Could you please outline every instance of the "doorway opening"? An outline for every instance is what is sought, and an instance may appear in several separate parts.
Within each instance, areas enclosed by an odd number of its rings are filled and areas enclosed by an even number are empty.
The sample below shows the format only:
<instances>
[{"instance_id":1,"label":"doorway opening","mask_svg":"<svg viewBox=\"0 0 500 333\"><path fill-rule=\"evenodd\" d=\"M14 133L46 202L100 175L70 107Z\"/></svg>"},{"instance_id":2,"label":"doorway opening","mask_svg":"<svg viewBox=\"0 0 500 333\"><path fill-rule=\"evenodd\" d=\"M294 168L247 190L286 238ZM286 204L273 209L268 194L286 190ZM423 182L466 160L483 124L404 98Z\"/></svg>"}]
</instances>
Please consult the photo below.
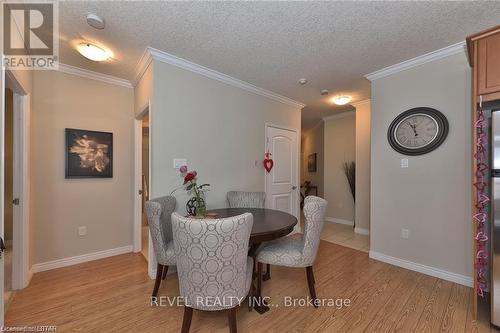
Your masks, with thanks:
<instances>
[{"instance_id":1,"label":"doorway opening","mask_svg":"<svg viewBox=\"0 0 500 333\"><path fill-rule=\"evenodd\" d=\"M326 199L328 203L321 239L333 243L365 252L369 252L369 208L364 197L369 196L369 189L365 188L369 178L369 143L365 145L365 141L369 140L364 133L369 133L369 120L364 109L356 108L356 110L345 111L319 119L315 125L303 127L301 138L301 162L301 196L316 195ZM364 128L367 122L368 130Z\"/></svg>"},{"instance_id":2,"label":"doorway opening","mask_svg":"<svg viewBox=\"0 0 500 333\"><path fill-rule=\"evenodd\" d=\"M135 181L134 218L133 236L134 252L141 252L148 263L148 273L151 278L154 278L156 273L156 261L153 252L153 246L150 238L149 227L145 210L145 203L149 199L151 191L151 128L152 118L150 102L136 115L135 122L134 157L135 161L134 165Z\"/></svg>"},{"instance_id":3,"label":"doorway opening","mask_svg":"<svg viewBox=\"0 0 500 333\"><path fill-rule=\"evenodd\" d=\"M14 136L13 132L14 126L14 92L9 88L5 88L5 104L4 108L5 112L4 119L5 119L4 128L4 210L4 241L6 249L4 251L4 306L7 307L12 298L12 294L13 290L12 285L12 253L13 231L13 204L14 196L13 179L14 159L13 155L14 145Z\"/></svg>"},{"instance_id":4,"label":"doorway opening","mask_svg":"<svg viewBox=\"0 0 500 333\"><path fill-rule=\"evenodd\" d=\"M141 252L147 261L149 257L149 229L146 211L145 208L145 204L149 199L149 178L150 180L149 173L150 168L149 163L150 150L149 143L150 143L149 134L150 127L149 120L149 111L142 117L142 133L141 156L142 175L141 176L142 189L141 220Z\"/></svg>"},{"instance_id":5,"label":"doorway opening","mask_svg":"<svg viewBox=\"0 0 500 333\"><path fill-rule=\"evenodd\" d=\"M3 158L1 171L2 183L0 187L3 196L2 223L1 228L6 249L2 267L4 279L1 284L4 310L13 298L15 290L21 289L27 286L30 278L29 267L29 142L30 102L30 97L11 71L5 71L5 85L2 92L4 96L3 102L2 127L1 149Z\"/></svg>"}]
</instances>

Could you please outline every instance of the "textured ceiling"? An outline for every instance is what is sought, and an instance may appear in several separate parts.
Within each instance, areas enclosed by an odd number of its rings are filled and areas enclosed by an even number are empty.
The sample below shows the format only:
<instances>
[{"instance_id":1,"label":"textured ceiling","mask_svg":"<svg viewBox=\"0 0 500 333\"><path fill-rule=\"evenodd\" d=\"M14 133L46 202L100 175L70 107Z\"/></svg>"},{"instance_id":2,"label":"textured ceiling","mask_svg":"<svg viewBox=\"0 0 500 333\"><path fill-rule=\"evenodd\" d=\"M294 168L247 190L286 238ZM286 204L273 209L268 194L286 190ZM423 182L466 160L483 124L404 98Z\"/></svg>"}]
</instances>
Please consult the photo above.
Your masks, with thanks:
<instances>
[{"instance_id":1,"label":"textured ceiling","mask_svg":"<svg viewBox=\"0 0 500 333\"><path fill-rule=\"evenodd\" d=\"M464 40L467 35L500 23L500 2L197 2L106 2L100 1L78 2L60 2L60 59L64 63L132 80L139 59L146 46L150 46L307 104L303 112L303 127L308 128L314 125L320 118L347 109L330 106L319 93L320 89L329 89L332 95L338 93L352 94L356 102L370 97L370 84L362 75ZM105 63L94 63L83 58L74 49L74 45L81 40L95 41L114 51L114 59ZM106 19L106 30L95 30L86 24L85 15L91 11ZM296 81L304 76L310 82L301 87Z\"/></svg>"}]
</instances>

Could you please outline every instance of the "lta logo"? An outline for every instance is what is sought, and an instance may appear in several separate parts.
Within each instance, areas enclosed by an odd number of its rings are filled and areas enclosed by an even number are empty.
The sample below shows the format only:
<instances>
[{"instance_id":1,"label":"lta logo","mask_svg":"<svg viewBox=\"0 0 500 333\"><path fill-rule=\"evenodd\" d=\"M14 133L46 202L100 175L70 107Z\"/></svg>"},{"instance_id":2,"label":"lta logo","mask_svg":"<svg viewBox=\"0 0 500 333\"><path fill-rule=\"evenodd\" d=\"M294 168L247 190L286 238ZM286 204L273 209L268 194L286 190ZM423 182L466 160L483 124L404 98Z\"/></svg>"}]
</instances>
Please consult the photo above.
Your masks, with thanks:
<instances>
[{"instance_id":1,"label":"lta logo","mask_svg":"<svg viewBox=\"0 0 500 333\"><path fill-rule=\"evenodd\" d=\"M11 69L53 69L57 67L58 45L58 13L57 2L8 2L2 3L3 19L3 52L5 56L3 63L4 68Z\"/></svg>"}]
</instances>

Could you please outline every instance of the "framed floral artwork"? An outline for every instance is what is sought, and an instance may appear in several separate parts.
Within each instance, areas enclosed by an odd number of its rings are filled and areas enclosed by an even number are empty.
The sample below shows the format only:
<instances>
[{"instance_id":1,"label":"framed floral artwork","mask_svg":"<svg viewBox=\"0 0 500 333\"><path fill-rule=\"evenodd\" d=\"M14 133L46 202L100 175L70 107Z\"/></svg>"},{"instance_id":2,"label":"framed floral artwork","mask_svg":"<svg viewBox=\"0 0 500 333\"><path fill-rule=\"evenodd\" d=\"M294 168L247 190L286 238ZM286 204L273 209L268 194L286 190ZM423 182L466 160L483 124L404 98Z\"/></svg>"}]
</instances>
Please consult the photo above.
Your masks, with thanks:
<instances>
[{"instance_id":1,"label":"framed floral artwork","mask_svg":"<svg viewBox=\"0 0 500 333\"><path fill-rule=\"evenodd\" d=\"M317 154L315 153L308 155L308 172L316 172L317 170L317 165L316 167L317 159Z\"/></svg>"},{"instance_id":2,"label":"framed floral artwork","mask_svg":"<svg viewBox=\"0 0 500 333\"><path fill-rule=\"evenodd\" d=\"M87 130L65 128L65 135L66 142L65 147L65 178L113 178L113 133Z\"/></svg>"}]
</instances>

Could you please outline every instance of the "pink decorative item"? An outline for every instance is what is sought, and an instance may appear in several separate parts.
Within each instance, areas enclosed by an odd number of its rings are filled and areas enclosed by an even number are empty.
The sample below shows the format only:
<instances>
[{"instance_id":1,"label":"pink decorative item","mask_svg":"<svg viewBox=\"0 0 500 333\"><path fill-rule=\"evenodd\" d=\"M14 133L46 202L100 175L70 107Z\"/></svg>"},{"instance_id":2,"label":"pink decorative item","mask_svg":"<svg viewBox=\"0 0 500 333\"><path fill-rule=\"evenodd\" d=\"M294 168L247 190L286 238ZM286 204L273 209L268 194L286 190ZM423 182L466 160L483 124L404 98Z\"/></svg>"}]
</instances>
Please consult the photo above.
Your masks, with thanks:
<instances>
[{"instance_id":1,"label":"pink decorative item","mask_svg":"<svg viewBox=\"0 0 500 333\"><path fill-rule=\"evenodd\" d=\"M487 219L487 207L490 200L486 193L487 183L487 172L488 168L486 151L488 142L487 131L487 123L480 103L477 112L477 120L475 124L476 130L476 153L474 154L475 162L475 171L476 181L474 185L476 189L476 200L475 211L473 217L475 225L476 234L475 238L477 242L475 260L475 265L477 272L476 280L477 284L476 292L479 296L484 297L484 292L487 287L486 273L488 262L488 253L487 244L488 238L485 226Z\"/></svg>"}]
</instances>

